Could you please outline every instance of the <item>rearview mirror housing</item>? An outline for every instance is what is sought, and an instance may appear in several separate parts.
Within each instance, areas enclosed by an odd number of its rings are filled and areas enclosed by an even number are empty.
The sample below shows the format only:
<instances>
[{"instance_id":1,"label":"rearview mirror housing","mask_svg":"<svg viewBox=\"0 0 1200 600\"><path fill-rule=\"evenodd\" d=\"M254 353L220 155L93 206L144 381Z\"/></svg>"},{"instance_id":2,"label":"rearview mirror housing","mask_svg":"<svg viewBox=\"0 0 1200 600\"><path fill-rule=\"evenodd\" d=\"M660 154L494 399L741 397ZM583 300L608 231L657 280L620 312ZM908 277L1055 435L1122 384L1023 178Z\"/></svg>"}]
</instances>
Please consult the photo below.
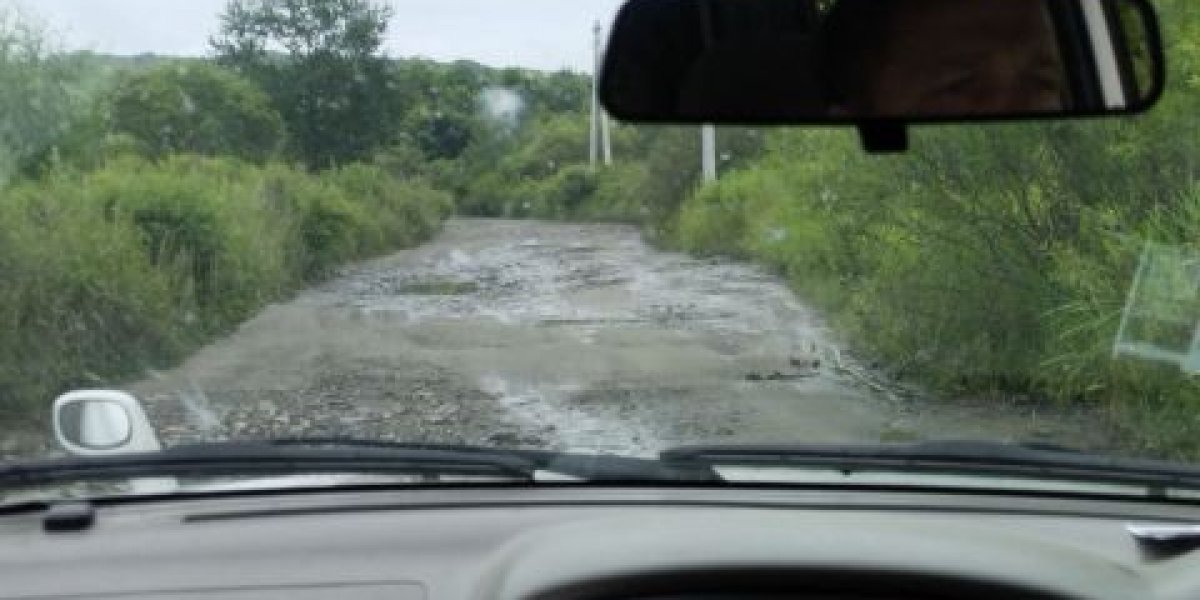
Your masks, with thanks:
<instances>
[{"instance_id":1,"label":"rearview mirror housing","mask_svg":"<svg viewBox=\"0 0 1200 600\"><path fill-rule=\"evenodd\" d=\"M615 118L639 122L769 124L852 124L869 129L898 124L1132 114L1146 110L1157 101L1163 89L1165 70L1157 19L1147 0L630 0L617 16L603 63L599 91L601 102Z\"/></svg>"}]
</instances>

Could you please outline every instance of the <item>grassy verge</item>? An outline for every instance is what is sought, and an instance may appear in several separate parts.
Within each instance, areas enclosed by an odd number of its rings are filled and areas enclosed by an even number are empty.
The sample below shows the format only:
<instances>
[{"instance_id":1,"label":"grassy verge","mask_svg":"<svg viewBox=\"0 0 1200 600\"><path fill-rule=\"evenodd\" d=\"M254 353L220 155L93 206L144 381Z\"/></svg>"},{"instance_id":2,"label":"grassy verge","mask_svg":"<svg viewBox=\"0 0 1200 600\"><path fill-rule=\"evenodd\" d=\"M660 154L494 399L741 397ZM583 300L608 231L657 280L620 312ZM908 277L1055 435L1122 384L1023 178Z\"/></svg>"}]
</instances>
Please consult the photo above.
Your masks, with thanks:
<instances>
[{"instance_id":1,"label":"grassy verge","mask_svg":"<svg viewBox=\"0 0 1200 600\"><path fill-rule=\"evenodd\" d=\"M996 392L1064 403L1087 403L1108 414L1127 451L1188 460L1200 459L1200 383L1172 364L1113 358L1112 350L1140 251L1148 240L1191 254L1200 235L1200 192L1189 177L1163 179L1163 170L1191 168L1161 161L1167 145L1186 141L1160 135L1151 122L1136 130L1117 124L1019 126L971 130L933 130L922 135L914 152L904 157L876 158L862 156L852 135L839 132L795 132L776 135L765 159L689 196L673 219L671 242L690 252L724 254L762 262L784 276L803 297L817 305L850 340L888 365L895 376L917 380L946 394L983 397Z\"/></svg>"},{"instance_id":2,"label":"grassy verge","mask_svg":"<svg viewBox=\"0 0 1200 600\"><path fill-rule=\"evenodd\" d=\"M314 175L277 164L256 167L237 160L178 156L155 163L133 158L118 159L93 172L60 171L0 191L0 319L0 422L37 421L55 394L72 387L106 385L149 368L164 367L255 313L259 308L327 275L341 263L416 244L430 237L450 211L450 199L421 183L399 182L376 167L357 165Z\"/></svg>"}]
</instances>

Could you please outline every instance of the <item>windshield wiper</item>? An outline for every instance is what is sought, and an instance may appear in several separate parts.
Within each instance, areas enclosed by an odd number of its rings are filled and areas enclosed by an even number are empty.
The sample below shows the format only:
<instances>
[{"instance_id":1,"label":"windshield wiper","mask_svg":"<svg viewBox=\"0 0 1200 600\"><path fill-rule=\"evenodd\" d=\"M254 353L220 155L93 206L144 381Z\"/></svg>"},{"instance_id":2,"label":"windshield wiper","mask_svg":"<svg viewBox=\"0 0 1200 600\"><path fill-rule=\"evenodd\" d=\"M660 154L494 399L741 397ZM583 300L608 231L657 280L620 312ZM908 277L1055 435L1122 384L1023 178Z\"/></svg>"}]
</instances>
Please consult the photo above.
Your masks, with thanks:
<instances>
[{"instance_id":1,"label":"windshield wiper","mask_svg":"<svg viewBox=\"0 0 1200 600\"><path fill-rule=\"evenodd\" d=\"M536 472L540 471L568 477L579 481L591 483L619 482L623 483L716 482L722 481L709 467L696 465L670 464L659 460L624 456L585 454L539 450L502 450L466 445L416 443L338 438L293 438L265 442L278 447L348 447L398 449L421 451L449 452L471 456L500 456L521 459Z\"/></svg>"},{"instance_id":2,"label":"windshield wiper","mask_svg":"<svg viewBox=\"0 0 1200 600\"><path fill-rule=\"evenodd\" d=\"M430 480L461 478L483 478L526 483L552 481L583 483L623 482L628 483L721 482L711 469L691 465L675 466L657 460L614 456L575 454L536 450L502 450L464 445L426 444L338 438L301 438L264 441L208 443L180 446L152 453L57 459L0 465L0 487L44 485L89 481L105 481L144 478L264 477L294 475L360 475L415 476Z\"/></svg>"},{"instance_id":3,"label":"windshield wiper","mask_svg":"<svg viewBox=\"0 0 1200 600\"><path fill-rule=\"evenodd\" d=\"M831 469L847 474L867 472L933 473L947 475L972 475L1128 485L1148 488L1150 495L1162 495L1171 487L1200 488L1200 468L1159 461L1104 456L1051 446L1023 445L968 441L944 441L909 444L710 446L681 447L664 452L661 456L664 463L699 465L711 467L786 467Z\"/></svg>"},{"instance_id":4,"label":"windshield wiper","mask_svg":"<svg viewBox=\"0 0 1200 600\"><path fill-rule=\"evenodd\" d=\"M450 477L477 477L528 482L533 480L536 465L521 456L507 452L457 449L452 447L431 447L337 442L322 440L308 443L298 441L209 443L175 447L161 452L44 460L32 462L0 465L0 487L58 484L70 482L165 477L259 477L301 474L334 474L414 476L430 479Z\"/></svg>"}]
</instances>

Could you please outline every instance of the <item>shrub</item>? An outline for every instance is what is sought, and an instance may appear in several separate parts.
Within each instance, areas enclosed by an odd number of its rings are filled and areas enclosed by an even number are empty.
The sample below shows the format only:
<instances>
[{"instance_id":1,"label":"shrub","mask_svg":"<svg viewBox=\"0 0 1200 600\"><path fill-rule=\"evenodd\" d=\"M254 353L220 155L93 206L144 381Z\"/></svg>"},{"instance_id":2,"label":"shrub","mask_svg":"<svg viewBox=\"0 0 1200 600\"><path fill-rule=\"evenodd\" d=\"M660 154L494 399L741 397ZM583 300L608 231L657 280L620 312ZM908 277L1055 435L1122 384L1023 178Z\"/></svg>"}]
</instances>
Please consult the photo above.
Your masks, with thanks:
<instances>
[{"instance_id":1,"label":"shrub","mask_svg":"<svg viewBox=\"0 0 1200 600\"><path fill-rule=\"evenodd\" d=\"M284 134L282 119L265 93L251 82L230 71L202 62L181 62L126 76L111 100L112 127L115 132L132 136L150 156L162 157L172 153L190 153L213 156L230 155L261 163L275 156L283 144Z\"/></svg>"},{"instance_id":2,"label":"shrub","mask_svg":"<svg viewBox=\"0 0 1200 600\"><path fill-rule=\"evenodd\" d=\"M322 278L343 262L415 244L432 235L448 212L449 198L418 183L399 182L377 167L351 166L317 176L276 164L258 167L233 159L174 156L155 163L132 157L120 158L93 172L51 171L42 180L26 182L0 193L0 271L0 416L0 420L39 419L51 396L72 387L109 385L143 370L171 364L189 350L244 320L266 303L277 300L304 283Z\"/></svg>"}]
</instances>

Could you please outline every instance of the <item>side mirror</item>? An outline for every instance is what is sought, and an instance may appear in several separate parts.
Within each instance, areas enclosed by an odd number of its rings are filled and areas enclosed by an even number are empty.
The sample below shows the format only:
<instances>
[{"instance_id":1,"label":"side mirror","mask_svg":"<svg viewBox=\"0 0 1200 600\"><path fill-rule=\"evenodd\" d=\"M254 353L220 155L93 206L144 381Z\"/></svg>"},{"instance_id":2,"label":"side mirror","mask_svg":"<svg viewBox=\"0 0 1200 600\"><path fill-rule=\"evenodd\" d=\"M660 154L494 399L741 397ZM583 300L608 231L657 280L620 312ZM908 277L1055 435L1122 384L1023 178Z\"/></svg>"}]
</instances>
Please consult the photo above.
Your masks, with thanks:
<instances>
[{"instance_id":1,"label":"side mirror","mask_svg":"<svg viewBox=\"0 0 1200 600\"><path fill-rule=\"evenodd\" d=\"M53 419L54 433L59 444L70 453L79 456L99 456L123 453L155 452L161 450L161 445L141 405L136 398L126 392L97 390L70 392L57 398L54 404Z\"/></svg>"}]
</instances>

